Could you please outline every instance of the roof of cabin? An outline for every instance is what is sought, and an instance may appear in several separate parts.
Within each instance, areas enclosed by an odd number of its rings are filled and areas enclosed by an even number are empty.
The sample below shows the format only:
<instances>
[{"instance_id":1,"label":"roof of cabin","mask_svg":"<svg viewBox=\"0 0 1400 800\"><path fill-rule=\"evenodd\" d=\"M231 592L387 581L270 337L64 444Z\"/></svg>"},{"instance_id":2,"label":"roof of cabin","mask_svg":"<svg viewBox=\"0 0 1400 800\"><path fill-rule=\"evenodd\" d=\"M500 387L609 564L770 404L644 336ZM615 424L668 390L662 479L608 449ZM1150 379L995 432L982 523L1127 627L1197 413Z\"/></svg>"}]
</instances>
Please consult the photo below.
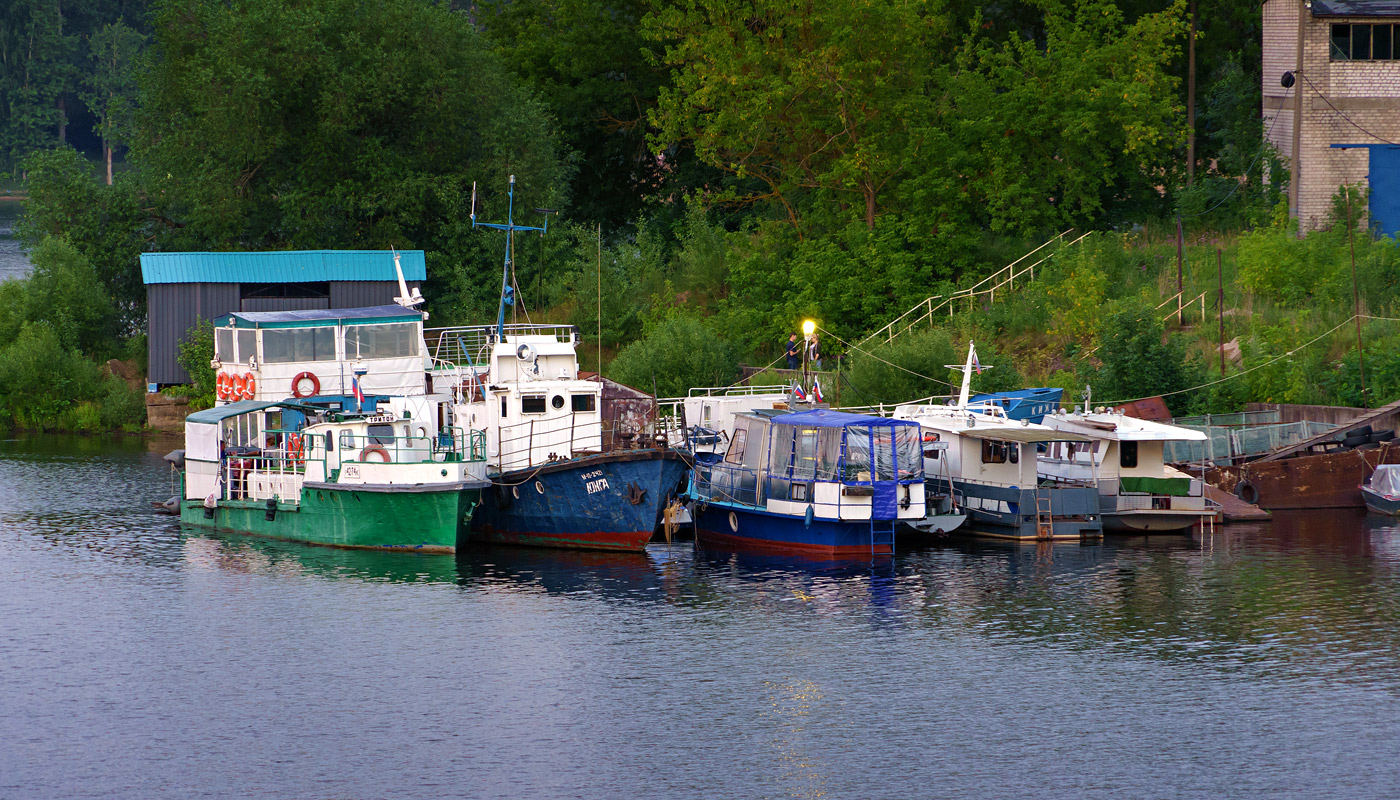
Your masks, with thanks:
<instances>
[{"instance_id":1,"label":"roof of cabin","mask_svg":"<svg viewBox=\"0 0 1400 800\"><path fill-rule=\"evenodd\" d=\"M422 312L394 304L381 306L349 309L317 309L265 312L234 312L217 317L213 322L214 327L223 327L234 321L236 327L289 327L322 322L339 322L349 320L361 322L377 320L407 321L421 319Z\"/></svg>"},{"instance_id":2,"label":"roof of cabin","mask_svg":"<svg viewBox=\"0 0 1400 800\"><path fill-rule=\"evenodd\" d=\"M771 421L775 424L797 425L811 427L844 427L852 425L873 425L886 426L912 424L906 421L882 417L823 409L805 411L778 415L772 417Z\"/></svg>"},{"instance_id":3,"label":"roof of cabin","mask_svg":"<svg viewBox=\"0 0 1400 800\"><path fill-rule=\"evenodd\" d=\"M1400 0L1312 0L1310 8L1313 17L1326 16L1389 17L1400 16Z\"/></svg>"},{"instance_id":4,"label":"roof of cabin","mask_svg":"<svg viewBox=\"0 0 1400 800\"><path fill-rule=\"evenodd\" d=\"M231 417L242 415L269 408L283 405L283 403L251 400L243 400L195 412L186 417L185 421L189 423L206 424L215 424Z\"/></svg>"},{"instance_id":5,"label":"roof of cabin","mask_svg":"<svg viewBox=\"0 0 1400 800\"><path fill-rule=\"evenodd\" d=\"M297 283L339 281L397 281L392 251L315 250L311 251L197 252L144 253L140 257L144 284L191 283ZM405 281L425 281L426 276L424 252L420 250L399 251Z\"/></svg>"},{"instance_id":6,"label":"roof of cabin","mask_svg":"<svg viewBox=\"0 0 1400 800\"><path fill-rule=\"evenodd\" d=\"M1209 437L1201 431L1118 414L1091 413L1084 414L1047 415L1045 425L1062 430L1072 430L1093 438L1105 440L1140 441L1204 441Z\"/></svg>"}]
</instances>

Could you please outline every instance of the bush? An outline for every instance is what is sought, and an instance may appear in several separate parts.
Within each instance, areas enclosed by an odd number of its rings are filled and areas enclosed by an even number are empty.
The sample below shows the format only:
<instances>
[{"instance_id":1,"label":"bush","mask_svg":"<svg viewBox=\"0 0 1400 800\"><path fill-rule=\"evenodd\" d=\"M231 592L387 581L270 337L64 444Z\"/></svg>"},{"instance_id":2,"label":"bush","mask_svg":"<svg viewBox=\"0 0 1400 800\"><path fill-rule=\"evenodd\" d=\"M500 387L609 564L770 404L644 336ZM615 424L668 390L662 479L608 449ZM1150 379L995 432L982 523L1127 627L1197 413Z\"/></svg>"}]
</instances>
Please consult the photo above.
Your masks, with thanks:
<instances>
[{"instance_id":1,"label":"bush","mask_svg":"<svg viewBox=\"0 0 1400 800\"><path fill-rule=\"evenodd\" d=\"M661 397L683 396L691 388L699 386L722 386L731 384L738 376L737 360L730 345L720 338L701 321L685 316L674 316L659 323L645 336L622 349L610 366L609 378L639 389L656 392Z\"/></svg>"},{"instance_id":2,"label":"bush","mask_svg":"<svg viewBox=\"0 0 1400 800\"><path fill-rule=\"evenodd\" d=\"M207 408L213 406L216 386L216 374L211 364L214 357L214 337L212 324L209 320L199 319L187 332L185 337L178 345L177 364L187 372L191 380L192 391L187 393L191 398L191 408Z\"/></svg>"},{"instance_id":3,"label":"bush","mask_svg":"<svg viewBox=\"0 0 1400 800\"><path fill-rule=\"evenodd\" d=\"M904 335L888 343L870 343L864 352L857 351L849 358L849 367L842 380L853 392L842 400L849 404L899 403L933 395L945 395L956 392L958 388L949 378L948 364L960 363L966 359L956 353L949 333L939 328Z\"/></svg>"}]
</instances>

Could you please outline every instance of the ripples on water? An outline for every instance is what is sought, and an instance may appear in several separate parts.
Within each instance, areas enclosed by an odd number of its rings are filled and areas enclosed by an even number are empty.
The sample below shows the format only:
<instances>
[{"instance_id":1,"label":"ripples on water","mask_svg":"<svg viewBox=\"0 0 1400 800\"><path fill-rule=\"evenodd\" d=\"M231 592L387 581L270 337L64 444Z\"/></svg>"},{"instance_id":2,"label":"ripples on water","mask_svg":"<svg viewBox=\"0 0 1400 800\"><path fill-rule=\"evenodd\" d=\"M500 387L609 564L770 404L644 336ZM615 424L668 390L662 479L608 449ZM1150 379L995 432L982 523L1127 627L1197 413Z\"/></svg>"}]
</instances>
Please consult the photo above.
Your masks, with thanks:
<instances>
[{"instance_id":1,"label":"ripples on water","mask_svg":"<svg viewBox=\"0 0 1400 800\"><path fill-rule=\"evenodd\" d=\"M0 797L990 797L1392 797L1400 793L1397 612L1400 529L1375 517L1327 512L1198 537L1126 538L1091 546L902 545L901 556L880 562L805 562L654 545L644 556L483 547L448 557L334 550L199 532L148 514L149 501L171 494L167 469L143 443L44 438L0 445Z\"/></svg>"}]
</instances>

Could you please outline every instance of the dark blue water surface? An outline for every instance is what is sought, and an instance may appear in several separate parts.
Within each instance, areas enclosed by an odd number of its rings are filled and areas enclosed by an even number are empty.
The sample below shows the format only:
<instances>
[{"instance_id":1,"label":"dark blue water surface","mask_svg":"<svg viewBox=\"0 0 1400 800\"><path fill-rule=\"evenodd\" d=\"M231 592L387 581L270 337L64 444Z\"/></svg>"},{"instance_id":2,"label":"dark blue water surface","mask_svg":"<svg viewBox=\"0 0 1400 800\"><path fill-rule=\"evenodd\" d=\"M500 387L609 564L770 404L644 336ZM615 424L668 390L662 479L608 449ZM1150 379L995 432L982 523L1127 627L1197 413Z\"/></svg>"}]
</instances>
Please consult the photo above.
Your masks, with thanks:
<instances>
[{"instance_id":1,"label":"dark blue water surface","mask_svg":"<svg viewBox=\"0 0 1400 800\"><path fill-rule=\"evenodd\" d=\"M171 494L160 443L51 439L0 442L0 798L520 798L1394 798L1400 788L1400 528L1355 512L1301 515L1199 537L1113 539L1096 546L903 545L899 557L879 563L813 564L695 552L689 544L655 545L643 556L484 548L449 557L349 552L201 533L148 513L149 501Z\"/></svg>"}]
</instances>

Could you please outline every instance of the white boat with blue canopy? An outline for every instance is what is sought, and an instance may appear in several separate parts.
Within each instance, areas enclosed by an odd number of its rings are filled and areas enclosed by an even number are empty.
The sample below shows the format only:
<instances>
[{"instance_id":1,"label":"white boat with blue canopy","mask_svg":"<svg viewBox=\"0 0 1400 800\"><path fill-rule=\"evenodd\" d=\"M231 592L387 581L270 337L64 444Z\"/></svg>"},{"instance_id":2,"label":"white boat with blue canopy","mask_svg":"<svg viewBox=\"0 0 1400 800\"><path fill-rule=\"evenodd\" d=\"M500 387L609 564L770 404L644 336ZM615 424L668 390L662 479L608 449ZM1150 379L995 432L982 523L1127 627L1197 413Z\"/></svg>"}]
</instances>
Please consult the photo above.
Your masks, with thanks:
<instances>
[{"instance_id":1,"label":"white boat with blue canopy","mask_svg":"<svg viewBox=\"0 0 1400 800\"><path fill-rule=\"evenodd\" d=\"M895 525L920 519L925 515L923 461L918 423L867 415L820 409L790 413L759 410L734 415L732 438L721 462L696 464L689 493L698 542L706 546L833 557L893 554Z\"/></svg>"}]
</instances>

